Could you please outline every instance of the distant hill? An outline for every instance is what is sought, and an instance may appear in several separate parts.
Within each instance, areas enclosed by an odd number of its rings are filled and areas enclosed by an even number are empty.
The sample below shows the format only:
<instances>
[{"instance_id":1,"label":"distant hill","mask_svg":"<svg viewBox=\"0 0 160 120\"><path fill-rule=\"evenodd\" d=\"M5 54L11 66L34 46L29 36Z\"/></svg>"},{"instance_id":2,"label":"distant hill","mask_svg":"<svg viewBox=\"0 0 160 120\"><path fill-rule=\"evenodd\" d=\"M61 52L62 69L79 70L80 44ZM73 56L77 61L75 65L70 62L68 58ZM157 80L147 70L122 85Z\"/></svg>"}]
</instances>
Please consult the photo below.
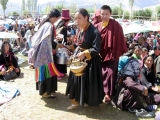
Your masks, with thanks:
<instances>
[{"instance_id":1,"label":"distant hill","mask_svg":"<svg viewBox=\"0 0 160 120\"><path fill-rule=\"evenodd\" d=\"M40 5L40 7L42 10L46 8L46 6L50 5L51 6L56 6L58 4L63 4L60 2L64 1L63 3L65 7L69 8L70 7L72 3L76 3L78 8L95 8L95 4L97 9L101 7L102 5L107 4L111 6L111 7L114 6L119 6L119 5L121 1L123 9L129 9L128 0L40 0L43 4ZM135 0L134 4L134 8L132 9L140 9L152 6L154 7L155 6L158 4L160 4L160 0ZM9 12L15 11L19 13L21 13L21 3L18 4L18 3L13 2L15 0L12 0L12 2L11 1L9 2L7 7L6 14L11 13ZM1 4L0 6L0 14L1 16L3 12L2 9Z\"/></svg>"},{"instance_id":2,"label":"distant hill","mask_svg":"<svg viewBox=\"0 0 160 120\"><path fill-rule=\"evenodd\" d=\"M21 5L16 3L12 3L8 2L6 11L6 15L9 13L13 13L11 12L15 11L19 13L21 13ZM0 6L0 15L3 15L3 11L1 5Z\"/></svg>"}]
</instances>

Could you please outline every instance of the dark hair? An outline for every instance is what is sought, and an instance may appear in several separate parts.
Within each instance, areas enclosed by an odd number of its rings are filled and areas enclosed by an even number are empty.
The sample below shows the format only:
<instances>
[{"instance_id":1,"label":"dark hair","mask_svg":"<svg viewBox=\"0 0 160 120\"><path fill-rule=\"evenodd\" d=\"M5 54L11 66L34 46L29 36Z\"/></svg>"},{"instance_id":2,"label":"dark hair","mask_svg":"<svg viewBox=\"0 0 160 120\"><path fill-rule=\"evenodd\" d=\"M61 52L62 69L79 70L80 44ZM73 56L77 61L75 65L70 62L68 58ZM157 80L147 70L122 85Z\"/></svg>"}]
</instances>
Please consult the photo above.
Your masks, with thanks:
<instances>
[{"instance_id":1,"label":"dark hair","mask_svg":"<svg viewBox=\"0 0 160 120\"><path fill-rule=\"evenodd\" d=\"M27 41L26 38L23 38L23 41L26 42Z\"/></svg>"},{"instance_id":2,"label":"dark hair","mask_svg":"<svg viewBox=\"0 0 160 120\"><path fill-rule=\"evenodd\" d=\"M70 20L71 19L65 19L67 20L61 19L59 23L57 24L56 29L60 28L66 25L64 24Z\"/></svg>"},{"instance_id":3,"label":"dark hair","mask_svg":"<svg viewBox=\"0 0 160 120\"><path fill-rule=\"evenodd\" d=\"M9 52L12 52L12 50L11 46L8 41L4 41L1 47L1 51L2 55L5 55L5 51L4 48L5 44L8 44L9 46Z\"/></svg>"},{"instance_id":4,"label":"dark hair","mask_svg":"<svg viewBox=\"0 0 160 120\"><path fill-rule=\"evenodd\" d=\"M155 36L159 38L160 37L158 34Z\"/></svg>"},{"instance_id":5,"label":"dark hair","mask_svg":"<svg viewBox=\"0 0 160 120\"><path fill-rule=\"evenodd\" d=\"M29 26L29 30L32 30L34 28L31 26Z\"/></svg>"},{"instance_id":6,"label":"dark hair","mask_svg":"<svg viewBox=\"0 0 160 120\"><path fill-rule=\"evenodd\" d=\"M133 52L133 50L129 50L129 51L123 54L123 56L128 56L128 57L132 56Z\"/></svg>"},{"instance_id":7,"label":"dark hair","mask_svg":"<svg viewBox=\"0 0 160 120\"><path fill-rule=\"evenodd\" d=\"M138 40L143 40L141 39L145 40L145 37L139 37Z\"/></svg>"},{"instance_id":8,"label":"dark hair","mask_svg":"<svg viewBox=\"0 0 160 120\"><path fill-rule=\"evenodd\" d=\"M144 67L145 62L149 56L150 57L153 59L154 58L150 55L148 55L144 57L143 61L143 65Z\"/></svg>"},{"instance_id":9,"label":"dark hair","mask_svg":"<svg viewBox=\"0 0 160 120\"><path fill-rule=\"evenodd\" d=\"M141 46L138 44L137 44L134 46L134 50L137 49L137 48L142 50L142 46Z\"/></svg>"},{"instance_id":10,"label":"dark hair","mask_svg":"<svg viewBox=\"0 0 160 120\"><path fill-rule=\"evenodd\" d=\"M83 8L80 8L77 12L76 10L76 14L78 11L81 15L82 13L83 18L84 17L88 16L87 22L88 21L89 23L89 14L87 10Z\"/></svg>"},{"instance_id":11,"label":"dark hair","mask_svg":"<svg viewBox=\"0 0 160 120\"><path fill-rule=\"evenodd\" d=\"M46 22L49 22L49 19L53 17L56 17L57 18L61 16L61 14L59 10L57 9L52 9L46 18L40 23L39 28Z\"/></svg>"},{"instance_id":12,"label":"dark hair","mask_svg":"<svg viewBox=\"0 0 160 120\"><path fill-rule=\"evenodd\" d=\"M105 5L104 4L101 8L101 10L109 10L111 15L112 11L110 7L111 6Z\"/></svg>"},{"instance_id":13,"label":"dark hair","mask_svg":"<svg viewBox=\"0 0 160 120\"><path fill-rule=\"evenodd\" d=\"M152 49L155 50L160 50L160 47L158 46L156 46Z\"/></svg>"},{"instance_id":14,"label":"dark hair","mask_svg":"<svg viewBox=\"0 0 160 120\"><path fill-rule=\"evenodd\" d=\"M142 49L143 52L146 51L148 52L148 49L144 47Z\"/></svg>"}]
</instances>

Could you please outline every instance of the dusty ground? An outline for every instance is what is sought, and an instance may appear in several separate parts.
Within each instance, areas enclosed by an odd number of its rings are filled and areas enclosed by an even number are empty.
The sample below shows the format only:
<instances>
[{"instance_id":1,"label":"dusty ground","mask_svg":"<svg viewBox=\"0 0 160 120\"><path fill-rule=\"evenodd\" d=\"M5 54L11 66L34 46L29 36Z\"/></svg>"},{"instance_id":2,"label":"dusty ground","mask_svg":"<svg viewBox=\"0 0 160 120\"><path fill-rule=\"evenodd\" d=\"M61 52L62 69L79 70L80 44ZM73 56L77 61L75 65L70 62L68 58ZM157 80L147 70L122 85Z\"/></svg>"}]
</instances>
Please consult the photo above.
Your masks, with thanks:
<instances>
[{"instance_id":1,"label":"dusty ground","mask_svg":"<svg viewBox=\"0 0 160 120\"><path fill-rule=\"evenodd\" d=\"M8 82L0 81L6 84L8 84L15 87L19 89L21 94L20 95L9 102L1 106L0 107L0 120L92 120L96 119L105 120L138 120L138 119L135 115L125 111L121 111L113 107L109 104L102 104L98 107L90 107L84 108L80 107L75 110L68 111L66 108L70 105L70 102L67 96L65 96L65 92L67 81L67 77L63 80L59 80L58 83L58 90L56 94L58 96L54 99L42 99L39 95L35 88L34 74L34 70L28 70L22 67L21 68L22 72L21 77L13 81Z\"/></svg>"}]
</instances>

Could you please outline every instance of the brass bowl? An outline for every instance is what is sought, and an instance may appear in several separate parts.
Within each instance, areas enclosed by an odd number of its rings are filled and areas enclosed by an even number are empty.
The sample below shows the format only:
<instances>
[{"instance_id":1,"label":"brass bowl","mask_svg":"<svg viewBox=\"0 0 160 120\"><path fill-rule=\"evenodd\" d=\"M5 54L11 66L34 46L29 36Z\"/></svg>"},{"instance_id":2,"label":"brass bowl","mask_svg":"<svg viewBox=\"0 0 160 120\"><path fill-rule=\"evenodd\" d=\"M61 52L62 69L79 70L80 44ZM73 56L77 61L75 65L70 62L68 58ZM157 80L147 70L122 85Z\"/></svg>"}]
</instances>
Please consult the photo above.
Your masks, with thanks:
<instances>
[{"instance_id":1,"label":"brass bowl","mask_svg":"<svg viewBox=\"0 0 160 120\"><path fill-rule=\"evenodd\" d=\"M81 64L80 60L78 59L74 59L73 61L72 59L72 64L75 66L80 66Z\"/></svg>"},{"instance_id":2,"label":"brass bowl","mask_svg":"<svg viewBox=\"0 0 160 120\"><path fill-rule=\"evenodd\" d=\"M86 68L87 64L86 62L80 62L80 66L76 66L73 64L71 64L70 69L75 75L76 76L82 76L83 74L84 69Z\"/></svg>"}]
</instances>

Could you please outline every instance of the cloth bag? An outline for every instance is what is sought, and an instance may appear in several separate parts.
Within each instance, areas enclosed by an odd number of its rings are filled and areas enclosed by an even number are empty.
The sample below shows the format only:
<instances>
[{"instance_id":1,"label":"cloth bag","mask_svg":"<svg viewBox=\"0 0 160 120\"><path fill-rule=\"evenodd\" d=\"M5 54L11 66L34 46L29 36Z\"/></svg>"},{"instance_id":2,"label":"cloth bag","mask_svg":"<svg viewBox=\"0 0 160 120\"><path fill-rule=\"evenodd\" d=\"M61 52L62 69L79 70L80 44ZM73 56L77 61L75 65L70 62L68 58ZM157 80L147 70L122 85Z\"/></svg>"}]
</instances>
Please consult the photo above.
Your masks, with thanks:
<instances>
[{"instance_id":1,"label":"cloth bag","mask_svg":"<svg viewBox=\"0 0 160 120\"><path fill-rule=\"evenodd\" d=\"M10 71L12 72L8 72L3 76L4 80L10 80L18 77L18 76L15 70Z\"/></svg>"}]
</instances>

